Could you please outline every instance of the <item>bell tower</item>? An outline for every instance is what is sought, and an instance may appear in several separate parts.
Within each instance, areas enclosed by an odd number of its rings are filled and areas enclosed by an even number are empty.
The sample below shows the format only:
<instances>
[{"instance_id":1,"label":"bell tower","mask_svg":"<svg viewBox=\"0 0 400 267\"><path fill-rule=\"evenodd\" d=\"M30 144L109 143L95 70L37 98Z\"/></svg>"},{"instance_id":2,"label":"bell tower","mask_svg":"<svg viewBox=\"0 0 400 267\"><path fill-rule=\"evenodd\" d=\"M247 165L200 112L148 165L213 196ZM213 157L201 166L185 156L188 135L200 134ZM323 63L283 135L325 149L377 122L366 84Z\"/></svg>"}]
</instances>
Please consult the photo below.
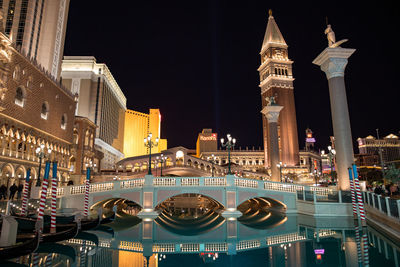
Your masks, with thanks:
<instances>
[{"instance_id":1,"label":"bell tower","mask_svg":"<svg viewBox=\"0 0 400 267\"><path fill-rule=\"evenodd\" d=\"M290 166L296 166L299 162L299 151L297 125L295 107L292 67L293 62L288 57L288 47L272 15L272 11L269 9L269 18L260 54L261 56L261 64L258 69L260 77L260 83L262 102L262 109L268 104L266 97L274 96L278 105L283 106L278 122L278 134L280 158L283 164ZM267 118L263 115L263 137L265 156L265 167L270 167L271 161L271 153L268 144L269 135Z\"/></svg>"}]
</instances>

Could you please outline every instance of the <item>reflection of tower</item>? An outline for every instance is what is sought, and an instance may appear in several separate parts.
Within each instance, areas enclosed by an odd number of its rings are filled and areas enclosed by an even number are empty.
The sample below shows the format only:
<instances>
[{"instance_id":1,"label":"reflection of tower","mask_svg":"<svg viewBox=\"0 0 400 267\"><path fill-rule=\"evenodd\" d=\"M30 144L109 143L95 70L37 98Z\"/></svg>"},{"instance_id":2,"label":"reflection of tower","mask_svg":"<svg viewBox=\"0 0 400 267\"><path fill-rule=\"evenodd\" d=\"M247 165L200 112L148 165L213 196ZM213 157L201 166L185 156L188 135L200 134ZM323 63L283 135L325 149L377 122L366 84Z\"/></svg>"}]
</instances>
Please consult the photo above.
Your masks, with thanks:
<instances>
[{"instance_id":1,"label":"reflection of tower","mask_svg":"<svg viewBox=\"0 0 400 267\"><path fill-rule=\"evenodd\" d=\"M313 151L314 149L314 145L316 141L314 137L313 138L313 133L311 129L307 128L306 131L305 149L307 151Z\"/></svg>"},{"instance_id":2,"label":"reflection of tower","mask_svg":"<svg viewBox=\"0 0 400 267\"><path fill-rule=\"evenodd\" d=\"M261 51L261 65L258 69L260 76L260 82L262 101L262 109L268 104L265 97L276 96L276 103L284 107L280 115L278 123L278 134L279 140L280 158L283 164L290 166L298 165L299 157L298 138L293 87L292 64L294 62L288 59L288 47L270 11L268 23ZM263 115L263 131L265 158L265 167L271 166L268 144L269 133L268 128L268 120Z\"/></svg>"}]
</instances>

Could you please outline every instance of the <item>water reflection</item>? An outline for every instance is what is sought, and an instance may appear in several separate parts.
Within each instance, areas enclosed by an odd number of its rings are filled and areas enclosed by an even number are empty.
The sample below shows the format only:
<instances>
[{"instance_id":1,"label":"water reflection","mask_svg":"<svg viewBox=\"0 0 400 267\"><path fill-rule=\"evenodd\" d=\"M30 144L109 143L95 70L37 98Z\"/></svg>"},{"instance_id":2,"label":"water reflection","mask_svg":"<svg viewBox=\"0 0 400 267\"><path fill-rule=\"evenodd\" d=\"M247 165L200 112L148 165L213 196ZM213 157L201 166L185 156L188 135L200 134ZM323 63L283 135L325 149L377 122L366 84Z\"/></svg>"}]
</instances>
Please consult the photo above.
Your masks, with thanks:
<instances>
[{"instance_id":1,"label":"water reflection","mask_svg":"<svg viewBox=\"0 0 400 267\"><path fill-rule=\"evenodd\" d=\"M399 266L399 246L369 227L355 227L352 218L320 218L298 215L287 215L272 209L268 209L266 203L261 200L252 200L240 207L244 215L237 220L227 220L221 216L218 209L210 209L215 203L209 202L203 206L190 207L185 203L163 204L160 216L153 221L142 221L128 211L131 204L123 205L124 201L120 201L115 222L85 233L81 233L73 239L55 244L42 244L35 253L13 260L14 266L118 266L123 267L138 266L203 266L207 264L214 266L308 266L322 265L327 266ZM0 264L8 267L9 262Z\"/></svg>"}]
</instances>

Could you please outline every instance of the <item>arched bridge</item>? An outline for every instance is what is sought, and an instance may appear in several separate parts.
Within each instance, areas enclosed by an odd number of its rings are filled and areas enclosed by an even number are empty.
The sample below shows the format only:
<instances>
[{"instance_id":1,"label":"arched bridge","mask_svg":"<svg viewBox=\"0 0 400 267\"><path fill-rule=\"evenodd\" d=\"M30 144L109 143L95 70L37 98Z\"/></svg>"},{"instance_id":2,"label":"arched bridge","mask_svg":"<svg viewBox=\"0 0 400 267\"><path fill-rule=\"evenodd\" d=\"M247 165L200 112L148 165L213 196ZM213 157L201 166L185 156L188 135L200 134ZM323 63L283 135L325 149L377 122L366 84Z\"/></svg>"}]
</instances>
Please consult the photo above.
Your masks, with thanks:
<instances>
[{"instance_id":1,"label":"arched bridge","mask_svg":"<svg viewBox=\"0 0 400 267\"><path fill-rule=\"evenodd\" d=\"M198 194L208 197L220 203L224 208L223 217L237 217L242 214L236 208L242 203L250 199L257 198L262 198L270 201L273 206L287 213L293 213L297 212L296 200L298 191L304 191L306 186L241 178L231 175L224 177L155 177L151 175L147 175L143 178L139 178L127 180L118 180L107 182L90 184L89 205L91 206L101 201L113 198L120 198L129 200L134 202L141 206L142 210L139 215L145 217L155 217L159 214L154 210L156 206L171 197L183 194L191 193ZM57 194L60 199L60 208L72 208L83 209L85 186L80 186L69 186L59 188ZM323 188L311 187L306 190L318 191Z\"/></svg>"}]
</instances>

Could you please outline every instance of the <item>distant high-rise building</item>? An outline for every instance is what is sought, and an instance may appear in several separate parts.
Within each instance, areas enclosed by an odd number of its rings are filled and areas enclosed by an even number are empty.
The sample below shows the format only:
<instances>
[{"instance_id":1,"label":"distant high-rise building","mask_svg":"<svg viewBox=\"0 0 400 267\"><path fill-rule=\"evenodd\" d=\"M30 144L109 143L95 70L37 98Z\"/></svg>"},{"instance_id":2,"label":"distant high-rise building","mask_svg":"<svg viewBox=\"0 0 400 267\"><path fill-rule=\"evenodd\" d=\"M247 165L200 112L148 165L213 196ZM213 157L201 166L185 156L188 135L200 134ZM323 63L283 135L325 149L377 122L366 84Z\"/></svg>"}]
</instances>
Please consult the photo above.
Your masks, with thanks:
<instances>
[{"instance_id":1,"label":"distant high-rise building","mask_svg":"<svg viewBox=\"0 0 400 267\"><path fill-rule=\"evenodd\" d=\"M58 79L60 74L68 15L69 5L70 0L38 0L34 1L24 0L2 0L0 3L0 9L2 12L3 22L0 26L19 50L24 54L33 59L50 73L54 77Z\"/></svg>"},{"instance_id":2,"label":"distant high-rise building","mask_svg":"<svg viewBox=\"0 0 400 267\"><path fill-rule=\"evenodd\" d=\"M93 122L97 127L95 138L95 148L104 154L104 158L100 161L100 169L111 169L115 168L115 163L124 157L123 151L124 131L126 104L126 98L107 66L102 63L97 63L95 58L90 56L65 56L62 65L62 73L61 73L63 85L70 89L73 94L78 94L77 105L75 112L76 116L86 117Z\"/></svg>"},{"instance_id":3,"label":"distant high-rise building","mask_svg":"<svg viewBox=\"0 0 400 267\"><path fill-rule=\"evenodd\" d=\"M379 155L379 149L381 149L382 155L382 159L385 164L391 162L400 160L400 142L399 137L393 134L390 134L382 139L378 139L371 135L364 138L359 138L357 139L359 151L359 154L364 155Z\"/></svg>"},{"instance_id":4,"label":"distant high-rise building","mask_svg":"<svg viewBox=\"0 0 400 267\"><path fill-rule=\"evenodd\" d=\"M270 11L268 23L261 50L261 64L258 69L260 76L260 82L262 101L262 109L268 104L266 97L276 96L275 102L283 107L278 122L278 132L280 155L281 162L289 166L295 166L299 164L299 149L294 94L292 67L293 62L288 57L288 47ZM268 140L269 136L267 119L263 115L263 131L265 158L265 164L268 168L270 159L268 144Z\"/></svg>"},{"instance_id":5,"label":"distant high-rise building","mask_svg":"<svg viewBox=\"0 0 400 267\"><path fill-rule=\"evenodd\" d=\"M125 115L124 138L124 148L123 150L125 157L133 157L138 156L145 155L149 153L149 149L144 146L144 137L145 139L150 132L154 141L157 138L159 138L159 143L157 147L152 148L152 153L159 153L162 151L167 149L167 139L161 139L161 115L159 109L150 109L148 114L143 113L131 110L127 110Z\"/></svg>"}]
</instances>

